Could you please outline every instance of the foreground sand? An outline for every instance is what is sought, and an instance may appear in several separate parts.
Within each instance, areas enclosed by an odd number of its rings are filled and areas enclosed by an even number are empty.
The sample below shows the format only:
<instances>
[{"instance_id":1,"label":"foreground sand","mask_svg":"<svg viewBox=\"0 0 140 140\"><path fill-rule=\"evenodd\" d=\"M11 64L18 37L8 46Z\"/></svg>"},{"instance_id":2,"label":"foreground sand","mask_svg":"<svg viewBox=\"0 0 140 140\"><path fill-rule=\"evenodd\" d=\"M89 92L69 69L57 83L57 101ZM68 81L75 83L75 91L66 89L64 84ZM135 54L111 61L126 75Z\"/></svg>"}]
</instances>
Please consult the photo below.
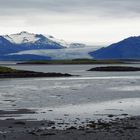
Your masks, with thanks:
<instances>
[{"instance_id":1,"label":"foreground sand","mask_svg":"<svg viewBox=\"0 0 140 140\"><path fill-rule=\"evenodd\" d=\"M79 127L78 129L74 127L70 127L65 130L56 130L54 122L46 121L36 121L16 120L12 119L2 120L0 122L0 140L102 140L100 139L109 140L139 140L140 138L140 117L131 117L129 118L120 119L116 119L113 121L109 122L105 122L100 120L96 123L91 121L88 123L86 127ZM47 128L52 128L50 129Z\"/></svg>"}]
</instances>

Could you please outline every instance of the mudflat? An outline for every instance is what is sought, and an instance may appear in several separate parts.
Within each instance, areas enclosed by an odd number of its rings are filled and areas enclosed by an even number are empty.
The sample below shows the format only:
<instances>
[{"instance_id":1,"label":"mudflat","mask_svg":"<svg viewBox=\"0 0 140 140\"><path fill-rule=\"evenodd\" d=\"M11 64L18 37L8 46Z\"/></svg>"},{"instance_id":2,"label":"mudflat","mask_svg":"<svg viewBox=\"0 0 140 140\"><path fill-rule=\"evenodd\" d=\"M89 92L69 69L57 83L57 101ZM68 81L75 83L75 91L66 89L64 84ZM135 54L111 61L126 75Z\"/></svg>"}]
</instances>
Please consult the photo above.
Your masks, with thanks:
<instances>
[{"instance_id":1,"label":"mudflat","mask_svg":"<svg viewBox=\"0 0 140 140\"><path fill-rule=\"evenodd\" d=\"M140 117L138 116L136 117L128 117L121 119L117 118L114 120L108 122L102 121L104 120L99 120L96 122L92 121L88 122L86 126L80 126L77 128L73 126L71 126L68 128L64 130L57 130L55 127L55 122L42 120L44 121L38 121L32 120L34 121L20 120L10 119L4 120L0 120L0 140L67 140L102 140L100 139L109 140L135 140L139 140L140 134Z\"/></svg>"}]
</instances>

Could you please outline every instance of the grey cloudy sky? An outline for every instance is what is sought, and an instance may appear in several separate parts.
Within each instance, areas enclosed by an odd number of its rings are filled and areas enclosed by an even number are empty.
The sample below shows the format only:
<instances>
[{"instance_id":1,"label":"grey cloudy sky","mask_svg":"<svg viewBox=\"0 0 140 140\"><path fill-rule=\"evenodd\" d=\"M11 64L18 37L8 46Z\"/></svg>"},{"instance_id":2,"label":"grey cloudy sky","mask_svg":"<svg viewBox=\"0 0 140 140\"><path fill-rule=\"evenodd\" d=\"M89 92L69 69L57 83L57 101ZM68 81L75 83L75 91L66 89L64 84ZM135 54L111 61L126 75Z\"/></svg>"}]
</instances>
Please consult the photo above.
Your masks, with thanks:
<instances>
[{"instance_id":1,"label":"grey cloudy sky","mask_svg":"<svg viewBox=\"0 0 140 140\"><path fill-rule=\"evenodd\" d=\"M57 38L63 39L67 41L80 42L90 44L95 44L102 45L112 43L127 37L136 35L140 35L140 0L0 0L0 34L7 34L19 32L25 30L30 32L48 34L55 36Z\"/></svg>"}]
</instances>

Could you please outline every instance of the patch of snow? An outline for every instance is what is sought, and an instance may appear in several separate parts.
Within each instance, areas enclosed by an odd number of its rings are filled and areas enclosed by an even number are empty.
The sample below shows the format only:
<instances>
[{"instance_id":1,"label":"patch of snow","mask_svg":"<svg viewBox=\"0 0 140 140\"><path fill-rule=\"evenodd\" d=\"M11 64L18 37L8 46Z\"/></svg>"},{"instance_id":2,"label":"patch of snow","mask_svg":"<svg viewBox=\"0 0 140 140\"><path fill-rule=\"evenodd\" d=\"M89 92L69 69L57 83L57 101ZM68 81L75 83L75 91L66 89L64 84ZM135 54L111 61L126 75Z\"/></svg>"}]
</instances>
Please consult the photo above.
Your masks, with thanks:
<instances>
[{"instance_id":1,"label":"patch of snow","mask_svg":"<svg viewBox=\"0 0 140 140\"><path fill-rule=\"evenodd\" d=\"M69 47L72 48L82 48L87 47L85 44L77 43L71 43Z\"/></svg>"},{"instance_id":2,"label":"patch of snow","mask_svg":"<svg viewBox=\"0 0 140 140\"><path fill-rule=\"evenodd\" d=\"M17 34L13 34L4 36L4 38L11 42L12 43L18 44L27 43L34 43L40 39L41 38L36 37L36 35L34 34L23 31L23 32Z\"/></svg>"},{"instance_id":3,"label":"patch of snow","mask_svg":"<svg viewBox=\"0 0 140 140\"><path fill-rule=\"evenodd\" d=\"M70 45L70 44L65 41L61 39L62 40L54 38L53 36L47 35L45 36L50 40L59 44L64 47L68 48Z\"/></svg>"}]
</instances>

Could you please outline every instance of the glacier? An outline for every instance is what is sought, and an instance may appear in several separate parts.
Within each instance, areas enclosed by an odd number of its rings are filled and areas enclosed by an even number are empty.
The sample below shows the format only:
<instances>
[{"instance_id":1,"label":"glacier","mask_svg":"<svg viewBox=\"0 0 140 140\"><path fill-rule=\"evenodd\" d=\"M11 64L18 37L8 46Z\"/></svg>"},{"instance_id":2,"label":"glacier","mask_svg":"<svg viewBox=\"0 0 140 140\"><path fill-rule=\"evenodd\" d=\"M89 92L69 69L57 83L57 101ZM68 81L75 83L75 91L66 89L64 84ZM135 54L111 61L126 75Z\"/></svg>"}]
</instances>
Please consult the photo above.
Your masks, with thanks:
<instances>
[{"instance_id":1,"label":"glacier","mask_svg":"<svg viewBox=\"0 0 140 140\"><path fill-rule=\"evenodd\" d=\"M93 51L96 49L93 47L85 47L83 48L66 48L57 50L53 49L49 50L43 49L37 50L33 50L21 51L17 53L12 53L8 55L11 56L15 56L30 55L42 56L46 57L46 56L52 59L52 60L56 60L71 59L76 59L80 58L93 59L93 57L88 53Z\"/></svg>"}]
</instances>

